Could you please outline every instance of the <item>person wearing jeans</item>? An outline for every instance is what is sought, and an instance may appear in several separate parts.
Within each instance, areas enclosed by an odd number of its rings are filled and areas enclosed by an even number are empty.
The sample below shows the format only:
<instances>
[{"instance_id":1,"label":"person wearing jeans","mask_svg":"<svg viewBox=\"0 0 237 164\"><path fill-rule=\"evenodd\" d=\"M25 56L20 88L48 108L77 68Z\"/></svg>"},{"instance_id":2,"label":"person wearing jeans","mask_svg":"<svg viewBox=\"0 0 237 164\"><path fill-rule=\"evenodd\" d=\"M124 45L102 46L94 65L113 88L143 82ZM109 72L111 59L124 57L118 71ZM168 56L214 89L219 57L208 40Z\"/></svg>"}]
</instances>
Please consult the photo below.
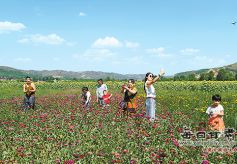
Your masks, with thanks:
<instances>
[{"instance_id":1,"label":"person wearing jeans","mask_svg":"<svg viewBox=\"0 0 237 164\"><path fill-rule=\"evenodd\" d=\"M144 89L146 93L146 117L147 117L151 120L149 121L154 121L155 119L156 104L155 97L156 99L156 94L155 89L153 85L153 83L154 83L160 79L160 77L164 75L166 73L162 70L161 70L159 75L158 76L154 76L152 73L148 72L145 77Z\"/></svg>"},{"instance_id":2,"label":"person wearing jeans","mask_svg":"<svg viewBox=\"0 0 237 164\"><path fill-rule=\"evenodd\" d=\"M97 99L96 97L97 104L98 102L100 106L104 106L105 104L103 98L102 98L104 94L104 92L103 94L104 90L108 90L107 85L103 83L103 81L104 80L100 79L96 82L98 82L98 85L96 89L96 95Z\"/></svg>"},{"instance_id":3,"label":"person wearing jeans","mask_svg":"<svg viewBox=\"0 0 237 164\"><path fill-rule=\"evenodd\" d=\"M34 109L35 107L35 96L36 88L34 83L32 82L30 77L26 77L26 81L24 85L23 86L23 92L25 93L24 102L24 109L26 110L31 108Z\"/></svg>"}]
</instances>

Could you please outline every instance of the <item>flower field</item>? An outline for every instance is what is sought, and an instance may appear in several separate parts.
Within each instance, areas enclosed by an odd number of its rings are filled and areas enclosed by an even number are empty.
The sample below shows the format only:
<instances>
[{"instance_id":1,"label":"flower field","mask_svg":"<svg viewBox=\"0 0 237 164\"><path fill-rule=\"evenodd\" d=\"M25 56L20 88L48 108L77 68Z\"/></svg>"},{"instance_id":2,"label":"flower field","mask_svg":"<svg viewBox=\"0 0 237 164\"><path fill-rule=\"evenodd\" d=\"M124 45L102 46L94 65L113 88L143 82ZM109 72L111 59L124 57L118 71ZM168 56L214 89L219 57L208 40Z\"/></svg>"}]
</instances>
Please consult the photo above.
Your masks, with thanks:
<instances>
[{"instance_id":1,"label":"flower field","mask_svg":"<svg viewBox=\"0 0 237 164\"><path fill-rule=\"evenodd\" d=\"M235 163L237 160L237 151L222 151L210 152L204 151L202 146L185 146L178 144L182 138L181 134L184 131L183 126L189 126L193 132L202 131L208 131L206 109L212 102L210 97L218 92L222 97L222 104L225 110L224 120L226 127L237 129L237 82L159 82L155 84L157 95L157 120L152 123L144 116L145 112L145 95L142 82L137 82L136 86L138 90L137 99L138 108L137 113L129 117L124 116L118 106L119 101L124 97L120 92L120 87L123 82L106 82L110 91L113 95L110 106L105 109L100 108L96 103L95 94L96 82L85 82L63 81L52 83L40 82L36 82L37 93L36 94L36 110L22 111L22 105L23 95L21 82L10 81L8 82L0 82L0 163L63 163L67 164L80 163L178 163L182 164L191 163ZM92 94L92 106L89 110L83 109L80 100L81 88L87 85ZM191 140L197 140L195 137Z\"/></svg>"}]
</instances>

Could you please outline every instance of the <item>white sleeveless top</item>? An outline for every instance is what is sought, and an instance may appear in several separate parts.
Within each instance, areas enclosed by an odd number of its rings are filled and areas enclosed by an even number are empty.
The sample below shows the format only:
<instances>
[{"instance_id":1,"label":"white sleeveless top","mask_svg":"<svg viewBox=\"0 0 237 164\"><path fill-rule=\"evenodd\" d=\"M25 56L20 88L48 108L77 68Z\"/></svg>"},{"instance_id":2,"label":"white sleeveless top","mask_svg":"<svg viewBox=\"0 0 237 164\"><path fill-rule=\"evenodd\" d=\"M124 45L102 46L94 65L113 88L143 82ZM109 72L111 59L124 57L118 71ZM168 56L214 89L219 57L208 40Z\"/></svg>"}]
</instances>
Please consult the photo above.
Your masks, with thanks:
<instances>
[{"instance_id":1,"label":"white sleeveless top","mask_svg":"<svg viewBox=\"0 0 237 164\"><path fill-rule=\"evenodd\" d=\"M148 86L147 85L147 81L145 84L146 97L148 97L155 98L156 96L155 89L153 85L152 84Z\"/></svg>"}]
</instances>

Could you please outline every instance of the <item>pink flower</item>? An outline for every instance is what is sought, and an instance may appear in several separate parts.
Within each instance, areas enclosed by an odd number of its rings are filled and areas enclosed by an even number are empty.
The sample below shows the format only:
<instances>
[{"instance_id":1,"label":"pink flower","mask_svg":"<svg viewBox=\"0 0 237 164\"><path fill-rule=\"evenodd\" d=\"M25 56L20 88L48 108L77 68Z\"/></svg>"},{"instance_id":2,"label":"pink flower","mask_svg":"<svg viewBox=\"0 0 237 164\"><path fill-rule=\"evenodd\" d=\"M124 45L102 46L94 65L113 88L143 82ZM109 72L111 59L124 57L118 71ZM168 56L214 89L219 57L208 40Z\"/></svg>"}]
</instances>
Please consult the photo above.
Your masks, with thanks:
<instances>
[{"instance_id":1,"label":"pink flower","mask_svg":"<svg viewBox=\"0 0 237 164\"><path fill-rule=\"evenodd\" d=\"M203 159L202 164L209 164L210 162L208 160L204 160Z\"/></svg>"},{"instance_id":2,"label":"pink flower","mask_svg":"<svg viewBox=\"0 0 237 164\"><path fill-rule=\"evenodd\" d=\"M130 164L136 164L136 161L134 160L130 160Z\"/></svg>"},{"instance_id":3,"label":"pink flower","mask_svg":"<svg viewBox=\"0 0 237 164\"><path fill-rule=\"evenodd\" d=\"M172 140L174 145L178 147L179 147L179 145L178 141L174 138Z\"/></svg>"},{"instance_id":4,"label":"pink flower","mask_svg":"<svg viewBox=\"0 0 237 164\"><path fill-rule=\"evenodd\" d=\"M75 126L71 125L70 124L69 129L73 130L75 128L73 127Z\"/></svg>"},{"instance_id":5,"label":"pink flower","mask_svg":"<svg viewBox=\"0 0 237 164\"><path fill-rule=\"evenodd\" d=\"M74 160L68 160L64 161L64 164L74 164L75 163Z\"/></svg>"}]
</instances>

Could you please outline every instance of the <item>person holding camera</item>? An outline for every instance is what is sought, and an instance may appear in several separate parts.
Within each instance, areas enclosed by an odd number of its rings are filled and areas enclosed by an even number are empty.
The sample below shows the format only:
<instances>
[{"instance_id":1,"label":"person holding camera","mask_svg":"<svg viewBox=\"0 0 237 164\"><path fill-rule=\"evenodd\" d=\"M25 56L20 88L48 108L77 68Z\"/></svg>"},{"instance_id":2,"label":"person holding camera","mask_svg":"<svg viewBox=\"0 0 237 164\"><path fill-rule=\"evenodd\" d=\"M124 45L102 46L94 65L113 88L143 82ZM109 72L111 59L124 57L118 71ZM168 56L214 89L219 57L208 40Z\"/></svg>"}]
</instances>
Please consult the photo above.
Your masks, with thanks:
<instances>
[{"instance_id":1,"label":"person holding camera","mask_svg":"<svg viewBox=\"0 0 237 164\"><path fill-rule=\"evenodd\" d=\"M148 72L145 77L144 89L146 94L146 117L147 117L151 120L149 121L154 121L155 119L156 103L156 99L155 101L156 96L155 87L154 89L153 83L154 83L160 79L160 77L164 75L165 74L164 70L161 70L159 74L157 75L159 76L155 76L150 72Z\"/></svg>"},{"instance_id":2,"label":"person holding camera","mask_svg":"<svg viewBox=\"0 0 237 164\"><path fill-rule=\"evenodd\" d=\"M23 92L25 93L24 102L24 110L30 109L30 108L34 109L35 107L35 96L36 88L34 83L32 82L30 77L26 77L26 80L23 86Z\"/></svg>"},{"instance_id":3,"label":"person holding camera","mask_svg":"<svg viewBox=\"0 0 237 164\"><path fill-rule=\"evenodd\" d=\"M129 81L128 79L128 85L122 85L122 93L124 93L124 100L122 100L126 103L126 107L124 108L123 109L124 112L127 112L127 116L130 113L135 113L136 111L137 106L136 103L136 98L137 90L135 86L135 81L134 79L130 79Z\"/></svg>"}]
</instances>

